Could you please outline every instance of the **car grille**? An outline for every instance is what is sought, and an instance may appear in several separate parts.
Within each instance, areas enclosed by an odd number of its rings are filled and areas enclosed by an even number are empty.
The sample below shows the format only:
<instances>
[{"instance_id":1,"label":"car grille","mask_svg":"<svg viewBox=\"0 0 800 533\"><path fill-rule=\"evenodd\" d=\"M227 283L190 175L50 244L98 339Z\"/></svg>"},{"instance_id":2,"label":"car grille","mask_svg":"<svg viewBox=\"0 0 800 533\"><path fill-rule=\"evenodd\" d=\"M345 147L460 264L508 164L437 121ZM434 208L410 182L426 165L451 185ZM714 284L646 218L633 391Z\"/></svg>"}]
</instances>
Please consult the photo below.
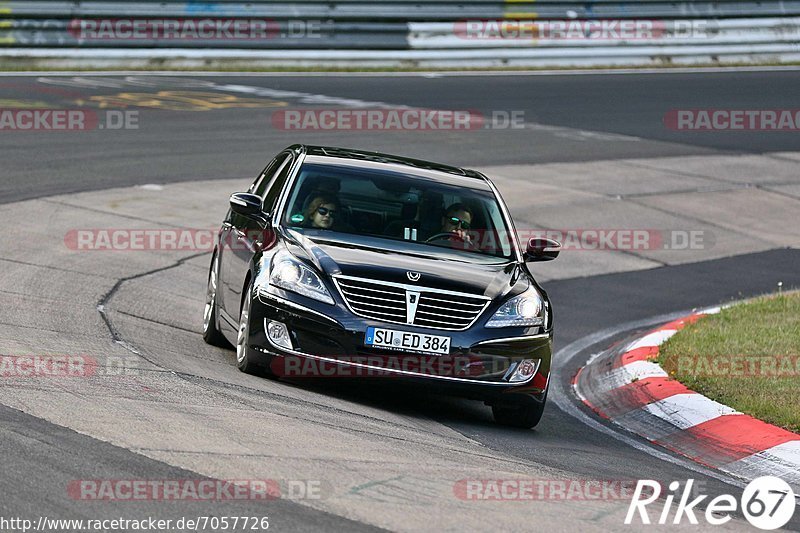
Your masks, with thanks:
<instances>
[{"instance_id":1,"label":"car grille","mask_svg":"<svg viewBox=\"0 0 800 533\"><path fill-rule=\"evenodd\" d=\"M344 299L352 311L359 316L382 321L436 329L459 330L467 329L478 317L491 301L488 297L435 289L346 276L335 276L334 279ZM420 294L415 315L410 323L407 319L407 292Z\"/></svg>"}]
</instances>

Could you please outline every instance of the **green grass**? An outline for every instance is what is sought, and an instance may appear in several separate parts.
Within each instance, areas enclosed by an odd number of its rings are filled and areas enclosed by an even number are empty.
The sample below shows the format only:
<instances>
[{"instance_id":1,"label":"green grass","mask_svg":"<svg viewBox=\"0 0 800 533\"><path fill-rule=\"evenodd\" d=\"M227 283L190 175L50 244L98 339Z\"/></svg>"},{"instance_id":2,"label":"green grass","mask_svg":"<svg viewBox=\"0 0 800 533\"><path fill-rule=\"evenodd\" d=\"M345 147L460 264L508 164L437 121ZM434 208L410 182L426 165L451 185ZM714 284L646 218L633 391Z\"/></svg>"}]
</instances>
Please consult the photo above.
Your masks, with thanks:
<instances>
[{"instance_id":1,"label":"green grass","mask_svg":"<svg viewBox=\"0 0 800 533\"><path fill-rule=\"evenodd\" d=\"M681 330L659 348L659 362L670 375L695 391L746 414L795 432L800 432L800 292L759 298L724 309L718 314L705 317Z\"/></svg>"}]
</instances>

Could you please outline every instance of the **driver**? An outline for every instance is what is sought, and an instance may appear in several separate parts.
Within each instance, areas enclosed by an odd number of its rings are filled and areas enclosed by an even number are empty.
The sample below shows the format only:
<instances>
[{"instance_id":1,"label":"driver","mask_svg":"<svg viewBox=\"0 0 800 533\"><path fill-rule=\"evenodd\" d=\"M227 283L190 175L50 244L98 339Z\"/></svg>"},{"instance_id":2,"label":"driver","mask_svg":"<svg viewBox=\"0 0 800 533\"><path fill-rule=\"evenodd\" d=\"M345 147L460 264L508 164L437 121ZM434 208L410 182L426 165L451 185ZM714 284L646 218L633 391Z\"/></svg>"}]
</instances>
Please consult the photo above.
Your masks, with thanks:
<instances>
[{"instance_id":1,"label":"driver","mask_svg":"<svg viewBox=\"0 0 800 533\"><path fill-rule=\"evenodd\" d=\"M454 203L447 208L441 222L441 233L453 233L454 237L466 243L471 243L471 238L469 234L472 218L472 211L469 207L462 203Z\"/></svg>"}]
</instances>

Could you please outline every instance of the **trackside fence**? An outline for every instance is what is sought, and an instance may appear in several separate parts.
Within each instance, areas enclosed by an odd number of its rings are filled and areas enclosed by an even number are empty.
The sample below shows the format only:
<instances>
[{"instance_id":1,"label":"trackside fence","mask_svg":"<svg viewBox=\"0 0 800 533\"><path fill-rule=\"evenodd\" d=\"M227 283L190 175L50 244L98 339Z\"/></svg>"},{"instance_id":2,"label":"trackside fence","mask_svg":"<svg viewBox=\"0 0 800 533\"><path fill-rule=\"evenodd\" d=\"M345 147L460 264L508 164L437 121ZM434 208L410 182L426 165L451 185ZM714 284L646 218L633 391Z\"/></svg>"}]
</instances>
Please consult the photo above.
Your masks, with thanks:
<instances>
[{"instance_id":1,"label":"trackside fence","mask_svg":"<svg viewBox=\"0 0 800 533\"><path fill-rule=\"evenodd\" d=\"M11 0L0 2L0 58L54 58L105 61L136 61L169 60L195 62L212 60L296 64L412 64L577 66L738 62L783 62L800 60L800 0L750 2L746 1L572 0L393 0L387 1L349 0L284 2L268 0L197 2Z\"/></svg>"}]
</instances>

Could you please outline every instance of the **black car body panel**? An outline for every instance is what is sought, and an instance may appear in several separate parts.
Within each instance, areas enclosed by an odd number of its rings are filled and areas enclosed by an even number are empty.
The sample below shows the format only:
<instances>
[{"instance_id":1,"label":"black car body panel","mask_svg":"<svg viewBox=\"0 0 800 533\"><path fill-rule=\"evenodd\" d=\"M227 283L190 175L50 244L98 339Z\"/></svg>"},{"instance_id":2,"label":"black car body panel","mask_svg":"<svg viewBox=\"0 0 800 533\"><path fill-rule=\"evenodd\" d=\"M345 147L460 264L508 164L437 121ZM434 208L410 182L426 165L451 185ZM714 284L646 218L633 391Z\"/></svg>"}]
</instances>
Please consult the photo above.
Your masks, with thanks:
<instances>
[{"instance_id":1,"label":"black car body panel","mask_svg":"<svg viewBox=\"0 0 800 533\"><path fill-rule=\"evenodd\" d=\"M275 374L288 377L317 377L331 375L330 365L338 369L336 376L359 378L392 378L482 400L494 406L544 402L552 363L553 315L547 294L535 281L516 242L512 247L497 255L474 253L421 241L400 240L353 230L332 231L289 224L289 194L302 198L296 182L304 165L333 165L325 168L389 173L398 172L415 183L432 183L474 190L478 194L495 199L500 209L483 216L486 222L491 215L510 232L514 231L508 212L490 181L475 171L383 154L335 148L295 146L282 151L265 169L248 191L263 198L263 216L244 216L230 209L219 233L215 255L219 271L218 295L214 301L218 330L232 343L240 342L243 301L250 299L245 354ZM277 260L303 265L318 277L330 297L331 302L277 286L269 280ZM375 347L365 344L372 327L417 335L412 343L428 336L450 337L448 353L434 354L424 350ZM487 323L512 297L523 297L533 291L541 296L541 324L487 327ZM266 332L270 323L280 323L289 333L291 348L277 345ZM381 191L381 198L419 199L402 184L397 190ZM535 364L535 371L521 379L513 378L525 360ZM431 314L434 309L441 309L441 323ZM295 214L291 220L304 218Z\"/></svg>"}]
</instances>

